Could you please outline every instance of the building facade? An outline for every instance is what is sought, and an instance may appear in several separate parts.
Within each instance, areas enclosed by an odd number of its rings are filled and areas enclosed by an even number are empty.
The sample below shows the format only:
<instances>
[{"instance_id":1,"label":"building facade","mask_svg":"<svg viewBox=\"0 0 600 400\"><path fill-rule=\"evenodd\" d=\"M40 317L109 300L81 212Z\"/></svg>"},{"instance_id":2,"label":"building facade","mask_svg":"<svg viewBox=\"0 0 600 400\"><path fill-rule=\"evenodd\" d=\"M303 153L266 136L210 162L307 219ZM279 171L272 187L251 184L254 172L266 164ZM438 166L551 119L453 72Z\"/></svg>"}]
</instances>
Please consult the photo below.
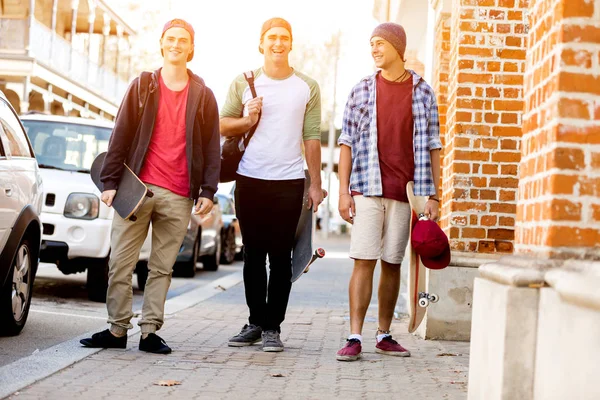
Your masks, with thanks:
<instances>
[{"instance_id":1,"label":"building facade","mask_svg":"<svg viewBox=\"0 0 600 400\"><path fill-rule=\"evenodd\" d=\"M383 21L382 15L405 26L409 44L426 43L424 54L417 53L427 79L437 92L443 140L441 226L448 235L453 252L452 266L442 271L428 272L428 290L439 293L441 300L428 308L428 317L418 333L424 337L471 340L469 399L600 399L600 388L593 375L600 347L600 179L600 0L431 0L419 2L408 0L376 0L374 15ZM417 17L426 30L411 29Z\"/></svg>"},{"instance_id":2,"label":"building facade","mask_svg":"<svg viewBox=\"0 0 600 400\"><path fill-rule=\"evenodd\" d=\"M113 120L117 110L132 75L133 65L130 42L135 32L123 19L102 0L11 0L0 2L0 87L18 112L37 111L60 115L69 115Z\"/></svg>"}]
</instances>

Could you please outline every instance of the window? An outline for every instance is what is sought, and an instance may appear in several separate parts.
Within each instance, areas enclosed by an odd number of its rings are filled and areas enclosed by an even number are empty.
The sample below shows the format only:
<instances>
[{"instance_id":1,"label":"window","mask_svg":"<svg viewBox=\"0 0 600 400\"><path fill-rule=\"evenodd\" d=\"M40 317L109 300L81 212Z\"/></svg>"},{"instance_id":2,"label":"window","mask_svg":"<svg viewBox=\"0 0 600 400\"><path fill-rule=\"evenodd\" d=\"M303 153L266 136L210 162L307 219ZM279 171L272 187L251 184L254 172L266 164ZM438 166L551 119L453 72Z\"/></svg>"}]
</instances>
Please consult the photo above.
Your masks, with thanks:
<instances>
[{"instance_id":1,"label":"window","mask_svg":"<svg viewBox=\"0 0 600 400\"><path fill-rule=\"evenodd\" d=\"M219 205L221 209L222 214L226 215L230 215L235 214L234 208L232 203L227 197L223 196L216 196L218 197Z\"/></svg>"},{"instance_id":2,"label":"window","mask_svg":"<svg viewBox=\"0 0 600 400\"><path fill-rule=\"evenodd\" d=\"M107 151L109 140L112 130L109 128L64 122L33 120L24 119L23 123L27 131L27 135L32 144L39 164L41 168L50 168L84 172L88 172L95 158L99 153Z\"/></svg>"},{"instance_id":3,"label":"window","mask_svg":"<svg viewBox=\"0 0 600 400\"><path fill-rule=\"evenodd\" d=\"M33 156L30 149L26 136L19 121L9 106L4 100L0 100L0 124L4 130L10 150L11 155L14 157L26 157L30 158Z\"/></svg>"}]
</instances>

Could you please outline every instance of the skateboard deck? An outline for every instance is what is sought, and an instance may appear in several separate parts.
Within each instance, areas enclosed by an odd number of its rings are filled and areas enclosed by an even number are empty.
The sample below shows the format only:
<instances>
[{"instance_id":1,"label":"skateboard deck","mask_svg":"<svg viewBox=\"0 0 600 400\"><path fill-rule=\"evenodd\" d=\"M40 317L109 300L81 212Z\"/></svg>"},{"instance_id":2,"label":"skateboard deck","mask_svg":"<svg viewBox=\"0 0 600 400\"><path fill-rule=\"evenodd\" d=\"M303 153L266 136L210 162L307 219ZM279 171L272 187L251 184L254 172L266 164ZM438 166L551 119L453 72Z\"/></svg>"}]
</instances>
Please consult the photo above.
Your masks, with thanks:
<instances>
[{"instance_id":1,"label":"skateboard deck","mask_svg":"<svg viewBox=\"0 0 600 400\"><path fill-rule=\"evenodd\" d=\"M292 275L291 282L298 280L304 273L308 272L310 265L316 260L325 256L325 249L319 248L313 252L314 218L313 207L307 208L308 204L308 189L310 186L310 179L308 171L304 171L306 176L302 209L297 228L294 241L294 245L292 255Z\"/></svg>"},{"instance_id":2,"label":"skateboard deck","mask_svg":"<svg viewBox=\"0 0 600 400\"><path fill-rule=\"evenodd\" d=\"M409 238L407 249L407 258L409 261L409 267L407 276L409 315L408 331L411 333L415 331L422 321L426 313L426 309L430 302L438 302L438 296L433 294L428 294L426 284L426 269L419 257L413 249ZM412 233L413 227L420 218L428 218L423 215L427 198L420 196L414 196L413 191L414 185L412 181L407 184L407 191L411 212L410 232Z\"/></svg>"},{"instance_id":3,"label":"skateboard deck","mask_svg":"<svg viewBox=\"0 0 600 400\"><path fill-rule=\"evenodd\" d=\"M124 219L134 221L137 219L135 214L141 207L147 198L152 197L153 193L147 187L125 163L123 173L119 183L119 187L113 200L112 206L117 213ZM100 179L100 172L107 152L103 152L96 157L90 169L91 178L98 189L103 192L103 185Z\"/></svg>"}]
</instances>

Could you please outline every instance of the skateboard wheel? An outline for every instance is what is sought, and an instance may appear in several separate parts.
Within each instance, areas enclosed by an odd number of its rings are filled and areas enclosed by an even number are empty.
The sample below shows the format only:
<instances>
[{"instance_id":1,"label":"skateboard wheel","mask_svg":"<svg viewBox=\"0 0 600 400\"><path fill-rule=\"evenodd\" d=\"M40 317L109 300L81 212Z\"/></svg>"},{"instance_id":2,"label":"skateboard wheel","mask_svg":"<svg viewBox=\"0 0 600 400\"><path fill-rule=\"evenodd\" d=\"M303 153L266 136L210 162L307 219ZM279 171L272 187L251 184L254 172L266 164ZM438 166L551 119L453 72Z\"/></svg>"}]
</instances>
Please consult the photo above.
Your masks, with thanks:
<instances>
[{"instance_id":1,"label":"skateboard wheel","mask_svg":"<svg viewBox=\"0 0 600 400\"><path fill-rule=\"evenodd\" d=\"M420 298L418 302L418 304L419 306L424 308L428 306L429 304L429 300L425 298Z\"/></svg>"},{"instance_id":2,"label":"skateboard wheel","mask_svg":"<svg viewBox=\"0 0 600 400\"><path fill-rule=\"evenodd\" d=\"M323 258L325 255L326 254L324 249L323 248L319 248L316 250L316 254L319 258Z\"/></svg>"},{"instance_id":3,"label":"skateboard wheel","mask_svg":"<svg viewBox=\"0 0 600 400\"><path fill-rule=\"evenodd\" d=\"M146 195L147 197L152 198L154 195L154 193L149 189L148 188Z\"/></svg>"},{"instance_id":4,"label":"skateboard wheel","mask_svg":"<svg viewBox=\"0 0 600 400\"><path fill-rule=\"evenodd\" d=\"M439 296L436 294L430 294L429 296L429 300L433 303L437 303L439 300Z\"/></svg>"}]
</instances>

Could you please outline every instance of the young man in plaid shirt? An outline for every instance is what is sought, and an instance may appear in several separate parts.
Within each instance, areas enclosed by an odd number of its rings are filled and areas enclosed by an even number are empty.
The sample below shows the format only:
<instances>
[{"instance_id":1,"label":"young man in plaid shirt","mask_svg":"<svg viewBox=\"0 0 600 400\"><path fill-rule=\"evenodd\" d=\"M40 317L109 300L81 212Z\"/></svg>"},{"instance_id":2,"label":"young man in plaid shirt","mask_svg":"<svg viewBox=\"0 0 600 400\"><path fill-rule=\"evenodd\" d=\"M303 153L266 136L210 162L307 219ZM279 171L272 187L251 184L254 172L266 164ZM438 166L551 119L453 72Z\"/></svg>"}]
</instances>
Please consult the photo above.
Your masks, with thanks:
<instances>
[{"instance_id":1,"label":"young man in plaid shirt","mask_svg":"<svg viewBox=\"0 0 600 400\"><path fill-rule=\"evenodd\" d=\"M413 181L416 196L429 196L425 211L435 221L438 217L439 200L437 188L440 177L440 158L439 119L435 95L431 87L413 71L405 69L406 34L402 26L394 23L384 23L375 28L371 38L371 53L378 71L374 74L361 80L351 91L345 110L342 132L338 142L341 147L339 166L340 191L339 212L343 219L353 224L350 252L354 267L349 287L351 333L345 345L336 355L339 361L352 361L360 359L363 323L372 294L373 275L377 259L381 260L382 269L378 291L379 311L376 351L383 354L407 357L411 353L391 338L390 329L400 285L400 267L408 241L411 212L405 187L409 181Z\"/></svg>"}]
</instances>

